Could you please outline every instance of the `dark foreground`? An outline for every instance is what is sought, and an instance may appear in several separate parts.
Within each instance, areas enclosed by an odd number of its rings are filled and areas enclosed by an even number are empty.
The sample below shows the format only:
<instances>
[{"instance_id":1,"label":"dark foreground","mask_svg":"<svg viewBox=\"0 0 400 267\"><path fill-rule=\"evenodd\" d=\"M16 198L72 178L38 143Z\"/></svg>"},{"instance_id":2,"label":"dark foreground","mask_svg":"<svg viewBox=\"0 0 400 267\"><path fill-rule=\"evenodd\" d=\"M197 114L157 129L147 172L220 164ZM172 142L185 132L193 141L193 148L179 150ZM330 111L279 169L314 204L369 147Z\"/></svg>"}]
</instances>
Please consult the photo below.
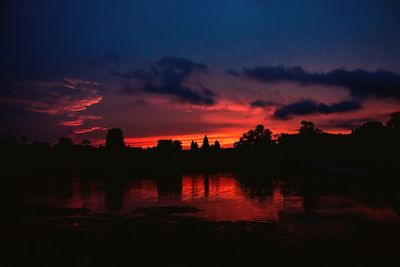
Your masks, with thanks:
<instances>
[{"instance_id":1,"label":"dark foreground","mask_svg":"<svg viewBox=\"0 0 400 267\"><path fill-rule=\"evenodd\" d=\"M149 178L112 178L92 178L72 177L37 179L23 179L14 184L14 189L3 190L4 204L2 238L5 266L250 266L259 265L282 266L382 266L392 265L398 261L398 246L400 238L400 193L393 177L380 177L338 173L304 177L246 177L236 174L205 174Z\"/></svg>"}]
</instances>

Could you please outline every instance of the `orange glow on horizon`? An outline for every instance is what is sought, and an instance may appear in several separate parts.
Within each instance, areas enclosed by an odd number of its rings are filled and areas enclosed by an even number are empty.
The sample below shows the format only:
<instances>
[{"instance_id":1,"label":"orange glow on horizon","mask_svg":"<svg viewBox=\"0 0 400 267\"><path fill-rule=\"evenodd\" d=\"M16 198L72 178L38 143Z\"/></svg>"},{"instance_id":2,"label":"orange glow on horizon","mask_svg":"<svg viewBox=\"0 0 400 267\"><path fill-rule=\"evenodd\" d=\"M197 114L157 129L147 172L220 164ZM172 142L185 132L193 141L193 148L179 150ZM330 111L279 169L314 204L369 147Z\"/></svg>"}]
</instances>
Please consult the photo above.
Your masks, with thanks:
<instances>
[{"instance_id":1,"label":"orange glow on horizon","mask_svg":"<svg viewBox=\"0 0 400 267\"><path fill-rule=\"evenodd\" d=\"M124 139L126 145L133 147L149 148L157 146L157 141L160 140L170 139L171 140L178 140L182 142L183 149L189 149L191 144L191 140L196 141L200 148L201 144L202 146L204 136L207 135L210 145L214 144L215 141L218 140L222 148L232 148L235 142L237 142L243 134L248 131L238 130L234 130L230 132L205 134L200 133L177 135L162 135L142 137L125 137ZM324 132L334 134L347 134L351 132L351 130L332 129ZM273 139L275 139L276 135L282 133L294 134L298 132L298 130L284 131L278 131L274 129L273 134ZM99 139L92 143L98 145L104 145L104 139Z\"/></svg>"},{"instance_id":2,"label":"orange glow on horizon","mask_svg":"<svg viewBox=\"0 0 400 267\"><path fill-rule=\"evenodd\" d=\"M245 133L251 129L254 129L256 125L261 124L272 131L274 140L280 133L294 134L299 132L301 120L312 121L316 127L327 133L336 134L347 134L351 133L351 129L356 127L371 119L378 120L383 122L388 119L388 114L398 109L398 103L385 101L367 101L363 104L364 108L358 111L350 113L319 114L307 114L303 116L294 116L286 120L278 120L273 118L274 108L265 109L259 108L252 108L247 105L225 100L212 107L205 107L189 106L182 110L182 106L175 103L174 107L176 112L168 116L176 116L176 120L171 121L167 120L160 129L150 132L146 131L141 135L137 133L127 123L123 128L126 144L132 147L140 147L145 148L157 146L157 141L161 139L180 140L184 149L188 149L192 140L196 142L201 146L205 133L208 137L211 145L218 139L222 148L230 148ZM91 127L81 127L71 131L75 135L75 139L78 143L84 139L91 139L90 135L94 135L98 138L91 141L95 145L104 145L105 141L106 129L99 126L97 123ZM152 99L154 106L158 100L157 106L163 106L164 102L160 102L162 98ZM77 116L83 120L101 118L85 115L85 117ZM138 124L150 125L155 118L152 118L148 123L145 119ZM95 131L104 131L104 133L87 134ZM78 136L80 134L86 134L85 138ZM163 113L157 113L157 116L163 116ZM68 123L73 124L74 120L72 119Z\"/></svg>"},{"instance_id":3,"label":"orange glow on horizon","mask_svg":"<svg viewBox=\"0 0 400 267\"><path fill-rule=\"evenodd\" d=\"M192 140L198 143L200 147L203 141L204 134L189 134L187 135L177 135L157 136L133 138L125 138L125 144L135 147L152 147L157 145L157 141L163 139L167 139L178 140L182 142L182 146L185 150L189 148ZM221 147L233 147L233 143L237 141L242 134L238 132L234 132L232 133L221 133L207 134L209 141L210 145L213 144L217 139L220 143Z\"/></svg>"},{"instance_id":4,"label":"orange glow on horizon","mask_svg":"<svg viewBox=\"0 0 400 267\"><path fill-rule=\"evenodd\" d=\"M162 139L166 139L177 140L181 141L184 149L189 149L192 140L198 143L199 147L202 145L203 139L205 134L199 134L173 135L150 136L148 137L124 137L125 144L134 147L140 147L144 148L157 146L157 141ZM218 133L206 134L211 146L217 139L220 143L221 147L227 148L229 147L233 147L234 142L238 141L243 132L231 132L229 133ZM103 139L93 143L99 145L105 144Z\"/></svg>"}]
</instances>

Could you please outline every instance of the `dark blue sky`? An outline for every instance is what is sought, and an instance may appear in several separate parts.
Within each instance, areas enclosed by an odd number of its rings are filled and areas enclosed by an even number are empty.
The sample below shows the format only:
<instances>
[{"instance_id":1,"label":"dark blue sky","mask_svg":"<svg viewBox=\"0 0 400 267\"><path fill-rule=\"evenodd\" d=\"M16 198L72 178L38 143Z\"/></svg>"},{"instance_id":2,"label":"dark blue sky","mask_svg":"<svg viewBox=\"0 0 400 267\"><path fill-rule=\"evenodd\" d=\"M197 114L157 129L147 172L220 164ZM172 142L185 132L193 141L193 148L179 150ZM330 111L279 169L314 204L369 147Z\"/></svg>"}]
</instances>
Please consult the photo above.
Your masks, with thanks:
<instances>
[{"instance_id":1,"label":"dark blue sky","mask_svg":"<svg viewBox=\"0 0 400 267\"><path fill-rule=\"evenodd\" d=\"M237 71L258 66L298 66L309 72L329 72L337 68L372 70L383 69L400 74L400 3L395 0L220 0L189 1L177 0L76 0L62 1L48 0L19 0L1 2L1 84L2 110L6 111L10 108L3 105L17 105L27 101L38 100L47 91L41 88L39 93L21 93L20 90L30 90L26 84L41 81L59 82L58 86L64 87L65 78L97 83L100 88L83 90L102 96L102 101L95 103L104 107L86 107L103 119L100 128L114 124L111 114L107 115L113 104L123 106L117 99L120 94L119 87L132 87L131 81L118 80L109 73L116 72L125 74L138 69L147 71L157 65L157 61L167 56L185 59L207 66L208 74L193 79L194 72L190 72L190 81L181 79L178 90L187 89L198 92L205 88L213 92L220 99L214 103L230 102L233 106L257 100L262 96L275 103L280 101L279 105L295 103L306 99L321 102L354 101L346 96L342 99L321 99L319 89L310 95L306 90L293 93L293 83L264 91L266 85L246 83L242 79L239 86L236 78L225 74L229 70ZM144 90L147 94L133 99L144 103L158 101L156 97L176 97L179 93L163 84L165 90L159 94ZM179 133L183 131L168 123L172 119L165 118L165 130L154 135ZM6 122L9 132L20 134L17 125ZM134 115L124 123L115 119L115 124L126 126L135 121ZM166 113L176 117L176 100ZM206 111L201 109L202 115L193 119L208 121ZM68 131L56 128L53 134L68 134ZM163 79L166 77L152 72L152 79ZM131 134L138 137L151 135L144 130L143 134ZM221 132L214 127L207 126L205 130ZM269 114L266 110L260 120ZM63 113L56 116L71 116ZM279 90L280 98L275 95ZM279 107L271 105L271 109ZM59 96L66 96L59 92Z\"/></svg>"},{"instance_id":2,"label":"dark blue sky","mask_svg":"<svg viewBox=\"0 0 400 267\"><path fill-rule=\"evenodd\" d=\"M102 56L107 53L114 53L122 58L142 62L152 61L167 55L180 56L222 67L244 65L272 64L297 65L324 70L342 66L367 68L371 69L382 68L399 71L400 65L399 2L394 0L285 0L226 0L213 1L145 0L141 1L123 0L71 0L67 1L19 0L3 4L5 7L2 12L4 22L2 48L7 64L11 64L19 68L52 70L68 68L78 59Z\"/></svg>"}]
</instances>

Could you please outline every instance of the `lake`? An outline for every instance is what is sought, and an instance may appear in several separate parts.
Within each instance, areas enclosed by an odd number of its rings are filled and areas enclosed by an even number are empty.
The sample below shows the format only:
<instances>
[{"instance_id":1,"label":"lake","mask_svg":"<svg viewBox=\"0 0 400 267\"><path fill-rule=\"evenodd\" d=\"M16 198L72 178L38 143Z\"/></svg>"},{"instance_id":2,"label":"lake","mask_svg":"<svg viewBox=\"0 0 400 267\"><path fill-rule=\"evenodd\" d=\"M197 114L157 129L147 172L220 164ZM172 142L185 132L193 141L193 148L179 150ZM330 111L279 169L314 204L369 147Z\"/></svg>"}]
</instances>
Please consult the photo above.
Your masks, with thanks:
<instances>
[{"instance_id":1,"label":"lake","mask_svg":"<svg viewBox=\"0 0 400 267\"><path fill-rule=\"evenodd\" d=\"M77 242L90 244L85 257L96 253L95 245L89 240L98 238L107 245L106 254L118 255L127 248L120 245L127 242L138 251L149 245L153 252L166 254L169 262L179 265L192 260L201 252L215 254L206 249L210 243L216 243L214 248L222 251L215 263L226 262L223 256L244 245L234 262L243 262L245 256L250 254L256 259L253 252L263 248L273 251L275 255L296 255L300 259L307 261L310 250L315 252L313 259L337 255L331 248L342 248L338 255L349 254L356 258L348 259L350 265L360 261L361 253L370 252L361 260L375 263L382 262L382 257L389 258L394 248L392 244L400 235L399 190L382 182L378 178L342 177L338 180L337 175L310 177L287 177L276 175L256 176L227 173L197 174L169 175L154 177L63 177L40 179L21 180L18 187L17 207L14 211L19 219L15 227L19 241L40 239L41 251L33 253L35 257L57 248L57 255L71 252L68 244ZM171 249L147 244L149 238L160 244L173 244L178 240L184 240L185 247L177 246L186 252L181 261L171 257ZM150 263L140 259L139 265L160 265L159 259ZM75 251L76 261L71 262L69 257L67 263L76 265L83 256ZM24 253L32 257L32 248L27 246ZM100 261L115 263L115 257L107 258ZM332 260L332 265L340 264L344 262ZM122 262L130 264L132 259L128 258ZM55 259L46 257L51 265ZM142 251L139 255L147 255L147 251ZM198 259L194 265L204 262ZM194 250L187 247L200 247ZM107 246L118 243L112 248ZM288 259L288 265L294 263ZM71 241L69 236L76 236Z\"/></svg>"}]
</instances>

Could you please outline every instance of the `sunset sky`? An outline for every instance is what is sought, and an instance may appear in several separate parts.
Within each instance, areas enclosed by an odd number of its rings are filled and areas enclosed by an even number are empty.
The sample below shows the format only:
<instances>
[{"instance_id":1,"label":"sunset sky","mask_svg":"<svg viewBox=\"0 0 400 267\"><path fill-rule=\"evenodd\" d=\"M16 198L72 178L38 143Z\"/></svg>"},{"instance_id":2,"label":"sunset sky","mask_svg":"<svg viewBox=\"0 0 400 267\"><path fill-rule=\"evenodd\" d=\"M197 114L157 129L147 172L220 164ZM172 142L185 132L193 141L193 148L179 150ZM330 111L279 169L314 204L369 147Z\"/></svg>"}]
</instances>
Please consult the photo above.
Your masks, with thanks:
<instances>
[{"instance_id":1,"label":"sunset sky","mask_svg":"<svg viewBox=\"0 0 400 267\"><path fill-rule=\"evenodd\" d=\"M60 136L69 136L77 143L89 138L95 144L103 144L107 128L123 128L126 143L132 146L153 146L157 139L173 138L183 141L186 146L192 139L200 141L206 133L212 142L217 138L224 147L229 147L246 131L262 123L275 134L297 132L300 120L311 120L324 131L345 133L366 120L386 120L391 112L400 111L400 2L396 0L206 0L199 1L178 0L8 0L1 1L0 84L0 134L11 134L17 137L28 136L30 140L56 142Z\"/></svg>"}]
</instances>

